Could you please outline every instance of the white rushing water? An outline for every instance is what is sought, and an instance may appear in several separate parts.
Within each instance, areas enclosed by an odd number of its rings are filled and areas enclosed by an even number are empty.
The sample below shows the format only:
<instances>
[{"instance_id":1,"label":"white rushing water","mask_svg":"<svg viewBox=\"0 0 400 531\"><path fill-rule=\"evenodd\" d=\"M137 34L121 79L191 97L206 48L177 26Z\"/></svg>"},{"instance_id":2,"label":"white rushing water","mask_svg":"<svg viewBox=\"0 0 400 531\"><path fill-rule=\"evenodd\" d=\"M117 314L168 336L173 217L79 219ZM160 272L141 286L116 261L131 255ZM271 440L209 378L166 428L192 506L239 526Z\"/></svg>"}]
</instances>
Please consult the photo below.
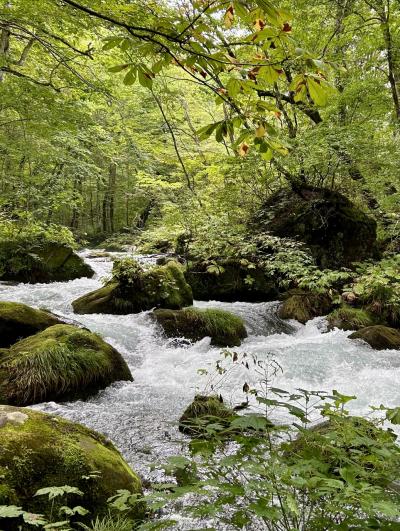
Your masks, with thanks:
<instances>
[{"instance_id":1,"label":"white rushing water","mask_svg":"<svg viewBox=\"0 0 400 531\"><path fill-rule=\"evenodd\" d=\"M167 456L179 452L181 436L177 429L178 418L198 390L202 390L207 380L198 373L198 369L211 367L222 356L219 348L211 347L208 337L194 344L165 339L147 313L126 316L98 315L77 316L72 313L71 301L100 286L102 277L110 272L113 263L105 258L88 260L97 273L94 279L84 278L64 283L11 285L0 282L0 299L22 302L32 306L45 308L81 323L91 330L100 334L123 354L132 371L134 382L118 382L87 401L40 404L40 409L77 421L106 435L112 440L135 470L148 477L150 463L162 461ZM276 315L277 303L224 303L211 301L195 303L200 307L213 307L226 309L244 318L250 335L236 351L249 353L263 359L270 353L283 368L274 385L291 391L297 388L330 391L334 389L348 395L355 395L359 398L351 405L355 413L367 413L369 405L383 404L392 407L400 405L400 355L398 351L374 351L366 345L348 339L349 332L336 330L326 333L324 318L318 318L305 324L281 322ZM244 399L242 387L245 378L250 378L249 374L235 372L222 390L224 397L237 403Z\"/></svg>"}]
</instances>

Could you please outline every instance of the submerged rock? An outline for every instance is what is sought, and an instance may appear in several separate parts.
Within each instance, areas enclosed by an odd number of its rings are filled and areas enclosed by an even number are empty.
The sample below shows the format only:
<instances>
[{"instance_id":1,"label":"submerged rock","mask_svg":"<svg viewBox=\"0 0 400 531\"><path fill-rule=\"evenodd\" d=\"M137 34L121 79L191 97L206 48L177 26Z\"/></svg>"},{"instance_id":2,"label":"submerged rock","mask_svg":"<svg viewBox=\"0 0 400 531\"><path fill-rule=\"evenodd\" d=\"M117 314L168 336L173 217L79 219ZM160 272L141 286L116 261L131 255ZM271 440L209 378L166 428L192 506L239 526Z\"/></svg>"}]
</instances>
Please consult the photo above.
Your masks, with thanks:
<instances>
[{"instance_id":1,"label":"submerged rock","mask_svg":"<svg viewBox=\"0 0 400 531\"><path fill-rule=\"evenodd\" d=\"M348 331L351 330L359 330L365 327L376 325L376 318L366 310L360 308L356 308L346 305L344 305L330 313L327 318L329 325L329 329L337 328Z\"/></svg>"},{"instance_id":2,"label":"submerged rock","mask_svg":"<svg viewBox=\"0 0 400 531\"><path fill-rule=\"evenodd\" d=\"M261 269L250 264L246 265L243 261L236 259L220 259L213 265L208 262L195 262L188 266L185 276L193 291L194 298L198 300L215 300L231 302L237 301L256 302L277 300L279 293L275 279L267 277Z\"/></svg>"},{"instance_id":3,"label":"submerged rock","mask_svg":"<svg viewBox=\"0 0 400 531\"><path fill-rule=\"evenodd\" d=\"M196 395L192 403L186 409L179 420L179 431L190 436L199 438L206 437L208 430L219 431L230 426L232 420L237 416L234 411L226 406L223 402L222 397L212 396Z\"/></svg>"},{"instance_id":4,"label":"submerged rock","mask_svg":"<svg viewBox=\"0 0 400 531\"><path fill-rule=\"evenodd\" d=\"M170 262L164 266L157 266L145 271L135 260L125 260L115 264L113 271L113 279L103 287L79 298L72 303L75 313L81 314L102 313L121 315L149 310L155 307L160 307L174 309L179 309L193 304L193 295L190 287L185 280L182 268L175 262Z\"/></svg>"},{"instance_id":5,"label":"submerged rock","mask_svg":"<svg viewBox=\"0 0 400 531\"><path fill-rule=\"evenodd\" d=\"M75 253L72 248L65 245L54 243L48 243L32 248L28 247L24 249L20 247L17 251L12 247L8 248L8 242L5 241L0 243L1 266L0 271L0 280L7 280L34 283L45 283L57 281L67 281L82 277L86 277L90 278L95 274L90 266L84 262L82 258Z\"/></svg>"},{"instance_id":6,"label":"submerged rock","mask_svg":"<svg viewBox=\"0 0 400 531\"><path fill-rule=\"evenodd\" d=\"M312 319L319 316L323 316L329 313L332 309L332 299L327 295L308 292L300 290L293 290L288 293L286 298L278 310L278 316L282 319L293 319L298 321L303 324Z\"/></svg>"},{"instance_id":7,"label":"submerged rock","mask_svg":"<svg viewBox=\"0 0 400 531\"><path fill-rule=\"evenodd\" d=\"M381 325L365 327L349 336L350 339L361 339L370 345L373 349L378 350L393 349L395 350L400 349L400 331L392 328Z\"/></svg>"},{"instance_id":8,"label":"submerged rock","mask_svg":"<svg viewBox=\"0 0 400 531\"><path fill-rule=\"evenodd\" d=\"M253 221L253 230L269 232L280 237L296 237L308 246L320 267L337 269L341 266L351 266L352 263L361 261L376 254L376 221L340 193L323 188L303 187L298 190L282 189L271 196L264 204Z\"/></svg>"},{"instance_id":9,"label":"submerged rock","mask_svg":"<svg viewBox=\"0 0 400 531\"><path fill-rule=\"evenodd\" d=\"M141 493L142 488L140 479L129 467L115 448L105 437L87 428L60 418L36 411L0 405L0 505L15 505L33 513L42 514L47 518L58 513L61 506L66 505L73 507L79 505L90 511L88 516L89 520L95 519L97 515L107 514L108 510L107 499L112 496L120 489L125 489L135 493ZM49 501L47 496L34 496L38 489L49 487L59 487L65 485L80 489L84 495L68 494L67 504L65 496ZM17 530L21 524L17 519L2 519L1 529ZM139 519L143 516L143 505L138 504L131 515Z\"/></svg>"},{"instance_id":10,"label":"submerged rock","mask_svg":"<svg viewBox=\"0 0 400 531\"><path fill-rule=\"evenodd\" d=\"M214 309L208 309L204 310L195 308L186 308L188 309L174 311L162 309L154 311L152 314L157 321L162 327L167 337L182 337L196 341L200 340L205 337L211 337L211 344L222 347L232 347L241 345L241 340L247 337L246 329L241 318L226 311Z\"/></svg>"},{"instance_id":11,"label":"submerged rock","mask_svg":"<svg viewBox=\"0 0 400 531\"><path fill-rule=\"evenodd\" d=\"M35 309L23 304L12 302L6 302L0 301L0 348L9 347L18 340L25 338L56 324L62 324L61 320L49 312Z\"/></svg>"},{"instance_id":12,"label":"submerged rock","mask_svg":"<svg viewBox=\"0 0 400 531\"><path fill-rule=\"evenodd\" d=\"M55 325L35 335L19 341L0 356L0 403L23 406L47 401L84 398L106 387L115 381L124 380L132 381L132 375L122 356L111 346L102 340L98 335L71 325Z\"/></svg>"}]
</instances>

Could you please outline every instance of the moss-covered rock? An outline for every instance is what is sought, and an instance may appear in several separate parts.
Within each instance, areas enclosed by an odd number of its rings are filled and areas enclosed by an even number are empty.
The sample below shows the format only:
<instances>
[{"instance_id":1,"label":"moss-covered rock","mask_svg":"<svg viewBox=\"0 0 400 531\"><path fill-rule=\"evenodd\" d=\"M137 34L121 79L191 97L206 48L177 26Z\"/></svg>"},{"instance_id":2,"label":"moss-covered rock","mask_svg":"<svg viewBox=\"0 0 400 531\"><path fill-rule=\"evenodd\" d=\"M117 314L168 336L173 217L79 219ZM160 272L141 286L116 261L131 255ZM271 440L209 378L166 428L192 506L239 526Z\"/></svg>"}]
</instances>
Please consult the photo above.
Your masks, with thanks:
<instances>
[{"instance_id":1,"label":"moss-covered rock","mask_svg":"<svg viewBox=\"0 0 400 531\"><path fill-rule=\"evenodd\" d=\"M0 348L8 347L20 339L25 338L56 324L62 324L61 320L49 312L35 309L23 304L12 302L8 302L0 301Z\"/></svg>"},{"instance_id":2,"label":"moss-covered rock","mask_svg":"<svg viewBox=\"0 0 400 531\"><path fill-rule=\"evenodd\" d=\"M67 281L82 277L86 277L90 278L95 274L90 266L84 262L82 258L75 253L71 247L62 244L46 242L40 245L38 244L32 248L28 247L25 249L21 247L16 250L12 247L7 252L8 246L8 242L0 242L1 267L0 270L0 280L7 280L34 283L44 283L58 281Z\"/></svg>"},{"instance_id":3,"label":"moss-covered rock","mask_svg":"<svg viewBox=\"0 0 400 531\"><path fill-rule=\"evenodd\" d=\"M279 293L277 284L275 279L267 277L261 269L238 259L221 259L212 264L208 262L194 262L189 265L185 274L186 280L190 284L195 299L200 300L215 300L231 302L236 301L245 301L252 302L277 300Z\"/></svg>"},{"instance_id":4,"label":"moss-covered rock","mask_svg":"<svg viewBox=\"0 0 400 531\"><path fill-rule=\"evenodd\" d=\"M121 271L120 264L116 263L113 279L105 286L76 300L72 304L75 312L79 314L99 313L120 314L136 313L158 307L173 309L179 309L193 304L192 290L185 280L182 267L177 262L170 262L164 266L157 266L145 271L131 260L132 264L127 266ZM130 260L124 260L125 265Z\"/></svg>"},{"instance_id":5,"label":"moss-covered rock","mask_svg":"<svg viewBox=\"0 0 400 531\"><path fill-rule=\"evenodd\" d=\"M350 339L360 339L368 343L373 349L378 350L393 349L395 350L400 349L400 332L399 330L381 325L376 325L363 328L349 336Z\"/></svg>"},{"instance_id":6,"label":"moss-covered rock","mask_svg":"<svg viewBox=\"0 0 400 531\"><path fill-rule=\"evenodd\" d=\"M167 337L184 337L191 340L197 341L205 337L210 337L213 345L224 347L232 347L241 345L241 340L247 337L246 329L241 318L226 311L215 309L208 309L204 310L195 308L188 308L181 310L170 310L160 309L153 312L152 315L162 327Z\"/></svg>"},{"instance_id":7,"label":"moss-covered rock","mask_svg":"<svg viewBox=\"0 0 400 531\"><path fill-rule=\"evenodd\" d=\"M339 328L339 329L348 331L351 330L359 330L362 328L372 326L376 324L376 317L365 309L350 307L352 306L344 305L329 314L327 318L329 326L329 329Z\"/></svg>"},{"instance_id":8,"label":"moss-covered rock","mask_svg":"<svg viewBox=\"0 0 400 531\"><path fill-rule=\"evenodd\" d=\"M186 409L179 420L179 431L190 436L199 438L206 437L210 431L221 431L221 429L228 428L233 420L237 415L234 411L226 406L223 401L222 397L218 396L212 396L196 395L192 403Z\"/></svg>"},{"instance_id":9,"label":"moss-covered rock","mask_svg":"<svg viewBox=\"0 0 400 531\"><path fill-rule=\"evenodd\" d=\"M252 230L269 232L277 236L291 238L296 237L309 247L319 266L323 268L332 268L336 269L340 266L349 266L353 263L366 259L376 254L376 221L340 193L323 188L303 187L295 191L290 189L283 189L272 195L264 204L255 217L252 224Z\"/></svg>"},{"instance_id":10,"label":"moss-covered rock","mask_svg":"<svg viewBox=\"0 0 400 531\"><path fill-rule=\"evenodd\" d=\"M132 380L132 376L123 358L113 347L106 343L97 335L70 325L55 325L35 335L22 340L13 345L0 359L0 403L22 406L52 400L84 398L119 380Z\"/></svg>"},{"instance_id":11,"label":"moss-covered rock","mask_svg":"<svg viewBox=\"0 0 400 531\"><path fill-rule=\"evenodd\" d=\"M30 512L43 514L49 519L52 505L46 496L33 496L41 488L67 485L81 489L83 496L69 494L67 499L63 497L54 499L53 515L57 515L61 505L73 507L79 504L91 512L87 517L91 519L108 512L107 499L121 489L126 489L134 493L141 493L141 480L128 466L114 446L103 436L78 424L36 411L0 405L0 504L14 504ZM2 520L1 529L18 530L18 520ZM143 515L143 505L138 505L133 515L140 519Z\"/></svg>"},{"instance_id":12,"label":"moss-covered rock","mask_svg":"<svg viewBox=\"0 0 400 531\"><path fill-rule=\"evenodd\" d=\"M282 319L294 319L304 324L311 319L320 316L327 315L332 309L332 300L328 295L315 293L299 290L293 290L288 293L286 298L278 309L278 316Z\"/></svg>"}]
</instances>

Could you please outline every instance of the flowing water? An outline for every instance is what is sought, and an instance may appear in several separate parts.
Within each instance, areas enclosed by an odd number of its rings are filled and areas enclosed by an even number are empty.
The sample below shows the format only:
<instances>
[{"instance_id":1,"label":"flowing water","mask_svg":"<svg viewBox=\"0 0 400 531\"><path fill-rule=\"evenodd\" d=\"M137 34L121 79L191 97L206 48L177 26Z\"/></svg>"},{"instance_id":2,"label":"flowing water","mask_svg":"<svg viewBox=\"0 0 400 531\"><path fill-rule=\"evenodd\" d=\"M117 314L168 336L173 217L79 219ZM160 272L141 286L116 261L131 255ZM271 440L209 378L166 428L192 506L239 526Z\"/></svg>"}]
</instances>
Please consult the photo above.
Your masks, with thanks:
<instances>
[{"instance_id":1,"label":"flowing water","mask_svg":"<svg viewBox=\"0 0 400 531\"><path fill-rule=\"evenodd\" d=\"M221 356L220 349L210 346L210 340L206 338L194 344L165 338L146 312L127 316L97 315L77 316L72 313L71 301L101 285L101 278L110 273L113 263L106 258L87 259L97 273L93 279L84 278L64 283L11 285L0 282L0 299L22 302L35 307L42 307L79 322L91 330L100 334L123 354L132 371L134 382L122 382L116 383L89 400L63 403L50 402L35 407L81 423L106 435L113 441L133 468L145 477L149 477L149 464L160 461L180 451L180 441L186 439L177 431L177 420L196 392L203 389L208 379L198 373L198 368L211 368ZM294 322L283 322L276 315L277 303L224 303L211 301L195 303L199 307L223 308L241 316L245 320L249 336L237 350L265 359L269 355L279 362L284 371L276 377L275 386L283 389L334 390L359 397L352 405L354 413L367 413L369 405L384 404L391 407L400 405L400 355L398 351L374 351L365 345L348 339L349 332L335 330L327 333L324 318L313 319L304 326ZM226 399L238 403L244 399L242 388L244 380L254 378L244 370L234 372L223 385L222 393Z\"/></svg>"}]
</instances>

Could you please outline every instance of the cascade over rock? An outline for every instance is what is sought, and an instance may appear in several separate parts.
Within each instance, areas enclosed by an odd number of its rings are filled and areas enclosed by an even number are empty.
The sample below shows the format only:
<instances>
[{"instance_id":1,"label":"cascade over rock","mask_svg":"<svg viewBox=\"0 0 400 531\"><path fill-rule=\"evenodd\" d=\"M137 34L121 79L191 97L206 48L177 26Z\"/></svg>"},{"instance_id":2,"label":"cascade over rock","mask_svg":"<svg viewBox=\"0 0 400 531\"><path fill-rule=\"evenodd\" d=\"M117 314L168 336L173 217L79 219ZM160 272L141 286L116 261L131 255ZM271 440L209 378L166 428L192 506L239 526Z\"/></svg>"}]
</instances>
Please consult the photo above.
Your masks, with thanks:
<instances>
[{"instance_id":1,"label":"cascade over rock","mask_svg":"<svg viewBox=\"0 0 400 531\"><path fill-rule=\"evenodd\" d=\"M162 327L167 337L184 337L192 340L197 341L205 337L211 337L211 344L222 347L229 347L240 346L241 340L247 337L247 333L242 319L231 313L226 311L215 309L210 309L202 310L195 308L189 308L182 310L168 310L162 309L156 310L151 314Z\"/></svg>"},{"instance_id":2,"label":"cascade over rock","mask_svg":"<svg viewBox=\"0 0 400 531\"><path fill-rule=\"evenodd\" d=\"M370 326L362 329L354 333L349 336L350 339L360 339L368 343L373 349L378 350L393 349L395 350L400 349L400 331L393 328L380 325Z\"/></svg>"},{"instance_id":3,"label":"cascade over rock","mask_svg":"<svg viewBox=\"0 0 400 531\"><path fill-rule=\"evenodd\" d=\"M278 316L283 319L294 319L304 324L311 319L328 314L332 309L333 304L331 299L328 295L309 292L297 289L299 290L292 290L287 293L286 298L278 310Z\"/></svg>"}]
</instances>

